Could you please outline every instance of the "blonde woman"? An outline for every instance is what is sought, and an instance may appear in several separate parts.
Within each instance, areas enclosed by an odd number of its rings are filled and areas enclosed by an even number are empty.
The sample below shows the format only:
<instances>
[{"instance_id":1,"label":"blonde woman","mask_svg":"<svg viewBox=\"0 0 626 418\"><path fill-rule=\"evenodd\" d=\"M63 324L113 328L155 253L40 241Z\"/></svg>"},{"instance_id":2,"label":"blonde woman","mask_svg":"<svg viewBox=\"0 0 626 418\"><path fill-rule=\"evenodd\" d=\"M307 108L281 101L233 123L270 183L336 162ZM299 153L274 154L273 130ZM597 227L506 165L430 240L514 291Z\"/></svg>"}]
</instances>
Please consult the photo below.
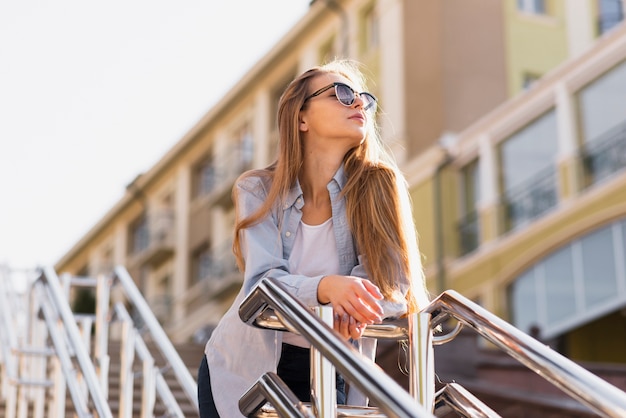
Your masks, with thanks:
<instances>
[{"instance_id":1,"label":"blonde woman","mask_svg":"<svg viewBox=\"0 0 626 418\"><path fill-rule=\"evenodd\" d=\"M291 82L280 99L278 113L279 149L276 161L269 167L244 173L237 182L233 192L237 213L233 249L244 276L243 286L233 305L223 317L207 343L198 378L198 392L201 417L239 417L238 400L265 372L275 371L301 400L309 402L309 345L302 337L292 334L259 329L243 324L238 316L238 306L261 278L269 276L280 281L307 306L331 305L334 312L334 329L338 334L359 344L364 354L374 357L376 341L361 337L366 325L414 311L428 302L406 184L390 156L383 150L376 125L377 98L365 91L364 79L355 61L335 61L328 64L308 70ZM348 395L347 404L364 404L368 401L354 388ZM337 376L337 403L346 403L345 385L342 378Z\"/></svg>"}]
</instances>

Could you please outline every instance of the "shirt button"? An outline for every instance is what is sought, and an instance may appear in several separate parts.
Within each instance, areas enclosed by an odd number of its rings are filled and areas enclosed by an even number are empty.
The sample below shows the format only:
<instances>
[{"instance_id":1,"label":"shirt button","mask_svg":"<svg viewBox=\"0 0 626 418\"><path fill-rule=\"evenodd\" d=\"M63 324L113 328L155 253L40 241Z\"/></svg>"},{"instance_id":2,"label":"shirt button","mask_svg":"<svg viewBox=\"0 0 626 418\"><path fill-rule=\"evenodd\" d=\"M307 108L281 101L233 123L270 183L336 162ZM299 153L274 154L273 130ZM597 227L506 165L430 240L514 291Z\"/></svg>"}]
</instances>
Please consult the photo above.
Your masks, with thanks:
<instances>
[{"instance_id":1,"label":"shirt button","mask_svg":"<svg viewBox=\"0 0 626 418\"><path fill-rule=\"evenodd\" d=\"M291 232L287 231L285 235L287 236L285 237L290 237L291 236Z\"/></svg>"},{"instance_id":2,"label":"shirt button","mask_svg":"<svg viewBox=\"0 0 626 418\"><path fill-rule=\"evenodd\" d=\"M298 198L297 201L297 203L301 203L302 199L300 198Z\"/></svg>"}]
</instances>

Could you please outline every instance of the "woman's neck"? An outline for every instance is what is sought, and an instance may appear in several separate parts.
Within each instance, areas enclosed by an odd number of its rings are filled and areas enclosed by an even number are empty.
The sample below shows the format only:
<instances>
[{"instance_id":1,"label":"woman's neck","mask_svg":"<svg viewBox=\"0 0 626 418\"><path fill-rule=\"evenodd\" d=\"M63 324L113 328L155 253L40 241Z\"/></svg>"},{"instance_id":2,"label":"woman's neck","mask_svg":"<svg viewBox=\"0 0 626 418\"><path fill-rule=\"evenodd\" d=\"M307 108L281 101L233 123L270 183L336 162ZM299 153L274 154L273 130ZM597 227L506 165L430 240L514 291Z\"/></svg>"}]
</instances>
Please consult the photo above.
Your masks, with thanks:
<instances>
[{"instance_id":1,"label":"woman's neck","mask_svg":"<svg viewBox=\"0 0 626 418\"><path fill-rule=\"evenodd\" d=\"M318 161L304 161L299 178L305 204L303 208L303 222L313 225L321 224L332 216L330 196L328 191L327 186L337 171L340 164L317 160Z\"/></svg>"}]
</instances>

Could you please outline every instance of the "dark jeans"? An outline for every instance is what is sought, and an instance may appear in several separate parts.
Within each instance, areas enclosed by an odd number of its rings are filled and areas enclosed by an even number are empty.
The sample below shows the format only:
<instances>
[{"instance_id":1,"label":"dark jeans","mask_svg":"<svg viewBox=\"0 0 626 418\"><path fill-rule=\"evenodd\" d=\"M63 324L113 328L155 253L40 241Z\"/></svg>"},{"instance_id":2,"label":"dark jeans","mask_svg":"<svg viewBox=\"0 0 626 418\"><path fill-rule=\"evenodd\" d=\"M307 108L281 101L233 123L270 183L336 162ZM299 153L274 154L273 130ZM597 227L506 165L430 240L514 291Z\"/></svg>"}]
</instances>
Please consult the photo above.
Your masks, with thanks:
<instances>
[{"instance_id":1,"label":"dark jeans","mask_svg":"<svg viewBox=\"0 0 626 418\"><path fill-rule=\"evenodd\" d=\"M297 396L299 400L306 402L310 401L310 350L286 344L283 344L281 356L278 367L277 374ZM207 361L204 355L198 373L198 400L200 415L201 418L220 418L216 409L211 389L211 385ZM336 383L337 395L337 404L346 404L345 384L344 379L337 373Z\"/></svg>"}]
</instances>

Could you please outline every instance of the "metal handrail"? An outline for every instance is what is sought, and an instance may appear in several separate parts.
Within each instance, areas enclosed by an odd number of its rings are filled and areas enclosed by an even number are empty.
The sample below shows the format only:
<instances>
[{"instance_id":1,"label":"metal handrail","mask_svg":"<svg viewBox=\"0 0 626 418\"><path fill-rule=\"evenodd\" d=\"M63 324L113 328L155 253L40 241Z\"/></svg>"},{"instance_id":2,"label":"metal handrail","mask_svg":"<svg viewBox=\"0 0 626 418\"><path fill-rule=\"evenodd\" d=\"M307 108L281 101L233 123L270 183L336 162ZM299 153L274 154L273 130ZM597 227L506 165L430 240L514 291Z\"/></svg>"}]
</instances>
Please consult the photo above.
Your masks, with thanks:
<instances>
[{"instance_id":1,"label":"metal handrail","mask_svg":"<svg viewBox=\"0 0 626 418\"><path fill-rule=\"evenodd\" d=\"M500 415L494 411L468 391L457 383L448 383L436 393L435 409L438 410L441 408L449 407L454 411L461 414L465 417L480 418L500 418Z\"/></svg>"},{"instance_id":2,"label":"metal handrail","mask_svg":"<svg viewBox=\"0 0 626 418\"><path fill-rule=\"evenodd\" d=\"M142 373L143 382L142 385L143 390L142 405L142 417L147 417L151 416L153 409L155 400L153 395L155 390L164 401L167 411L168 417L173 417L184 418L184 415L171 390L167 385L161 374L156 371L155 360L143 339L138 336L131 317L124 305L118 302L113 308L116 318L124 324L126 328L123 334L123 343L124 349L135 351L143 366ZM126 385L130 387L130 391L124 398L124 404L130 407L133 401L132 384L130 381ZM131 380L133 376L128 376Z\"/></svg>"},{"instance_id":3,"label":"metal handrail","mask_svg":"<svg viewBox=\"0 0 626 418\"><path fill-rule=\"evenodd\" d=\"M434 416L415 400L401 386L374 363L360 355L348 342L343 340L326 324L308 308L295 298L278 282L270 278L263 278L240 306L239 315L243 322L255 326L255 319L268 307L272 308L279 316L301 335L305 338L331 362L344 377L368 396L390 417L432 417Z\"/></svg>"},{"instance_id":4,"label":"metal handrail","mask_svg":"<svg viewBox=\"0 0 626 418\"><path fill-rule=\"evenodd\" d=\"M432 314L432 322L431 326L435 327L451 317L472 328L486 339L536 373L571 396L603 416L617 418L626 416L626 393L602 379L511 325L482 307L452 290L448 290L432 301L423 311Z\"/></svg>"},{"instance_id":5,"label":"metal handrail","mask_svg":"<svg viewBox=\"0 0 626 418\"><path fill-rule=\"evenodd\" d=\"M114 270L114 278L122 287L128 299L136 309L143 322L150 333L156 345L168 363L172 366L172 370L176 378L181 385L183 391L197 412L198 411L197 392L197 384L184 363L144 298L141 294L127 270L121 266L117 266Z\"/></svg>"},{"instance_id":6,"label":"metal handrail","mask_svg":"<svg viewBox=\"0 0 626 418\"><path fill-rule=\"evenodd\" d=\"M99 382L93 365L86 348L82 342L82 338L72 312L63 294L59 279L54 270L50 268L43 268L35 286L39 283L44 285L45 295L40 295L41 306L56 350L60 359L71 395L75 405L77 414L82 417L88 417L92 415L80 409L87 404L82 401L79 388L76 384L70 358L65 349L64 339L58 334L55 327L56 315L61 319L69 343L77 360L98 416L102 418L113 418L113 416ZM48 301L52 306L48 306Z\"/></svg>"}]
</instances>

